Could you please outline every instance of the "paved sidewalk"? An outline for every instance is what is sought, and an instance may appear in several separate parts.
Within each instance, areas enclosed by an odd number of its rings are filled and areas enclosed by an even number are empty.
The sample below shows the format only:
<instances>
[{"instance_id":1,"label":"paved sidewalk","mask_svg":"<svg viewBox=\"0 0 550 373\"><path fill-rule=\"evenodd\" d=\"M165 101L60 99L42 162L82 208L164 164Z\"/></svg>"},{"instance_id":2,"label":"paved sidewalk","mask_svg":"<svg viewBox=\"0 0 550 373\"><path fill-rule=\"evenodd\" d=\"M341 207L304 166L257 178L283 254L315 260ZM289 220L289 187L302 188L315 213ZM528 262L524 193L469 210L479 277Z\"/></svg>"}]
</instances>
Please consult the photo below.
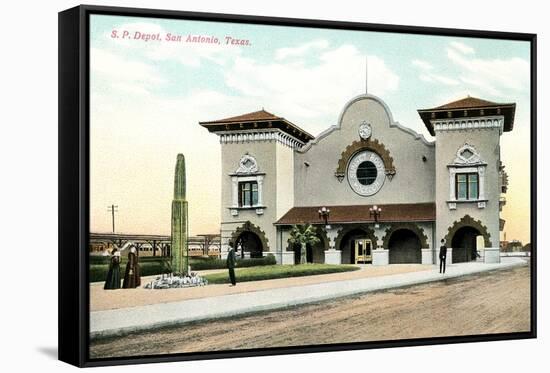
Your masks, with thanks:
<instances>
[{"instance_id":1,"label":"paved sidewalk","mask_svg":"<svg viewBox=\"0 0 550 373\"><path fill-rule=\"evenodd\" d=\"M503 269L526 264L526 260L519 258L501 258L502 262L498 264L487 264L475 262L448 265L446 275L439 274L439 268L433 265L432 270L361 279L347 280L266 290L196 299L111 310L90 312L90 338L114 336L136 331L152 329L192 322L268 310L272 310L352 295L443 280L497 269Z\"/></svg>"},{"instance_id":2,"label":"paved sidewalk","mask_svg":"<svg viewBox=\"0 0 550 373\"><path fill-rule=\"evenodd\" d=\"M134 289L103 290L103 283L90 285L90 312L127 308L164 303L178 302L192 299L213 297L241 293L247 293L273 289L316 284L321 283L391 275L419 271L432 271L432 265L410 264L397 264L389 266L376 266L359 264L360 269L355 271L295 277L290 277L257 281L239 282L241 272L248 268L236 268L238 286L231 287L226 284L211 284L199 287L155 290L142 288L148 282L142 278L142 287ZM227 276L227 268L223 271Z\"/></svg>"}]
</instances>

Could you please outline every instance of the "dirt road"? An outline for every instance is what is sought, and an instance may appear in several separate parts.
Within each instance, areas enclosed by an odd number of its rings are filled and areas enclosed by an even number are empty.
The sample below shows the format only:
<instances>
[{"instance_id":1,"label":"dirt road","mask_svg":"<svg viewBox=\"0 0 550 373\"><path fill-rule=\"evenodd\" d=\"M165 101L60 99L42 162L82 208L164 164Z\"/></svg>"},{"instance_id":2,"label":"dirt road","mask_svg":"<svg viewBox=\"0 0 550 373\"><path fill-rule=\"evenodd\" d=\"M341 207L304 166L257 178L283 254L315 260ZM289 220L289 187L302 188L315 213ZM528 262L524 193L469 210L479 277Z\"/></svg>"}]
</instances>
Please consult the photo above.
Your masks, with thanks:
<instances>
[{"instance_id":1,"label":"dirt road","mask_svg":"<svg viewBox=\"0 0 550 373\"><path fill-rule=\"evenodd\" d=\"M138 333L119 338L92 341L90 352L91 358L238 349L381 340L526 331L530 329L530 273L528 265L512 269L492 272L423 285L347 298L231 319L203 322L148 332Z\"/></svg>"}]
</instances>

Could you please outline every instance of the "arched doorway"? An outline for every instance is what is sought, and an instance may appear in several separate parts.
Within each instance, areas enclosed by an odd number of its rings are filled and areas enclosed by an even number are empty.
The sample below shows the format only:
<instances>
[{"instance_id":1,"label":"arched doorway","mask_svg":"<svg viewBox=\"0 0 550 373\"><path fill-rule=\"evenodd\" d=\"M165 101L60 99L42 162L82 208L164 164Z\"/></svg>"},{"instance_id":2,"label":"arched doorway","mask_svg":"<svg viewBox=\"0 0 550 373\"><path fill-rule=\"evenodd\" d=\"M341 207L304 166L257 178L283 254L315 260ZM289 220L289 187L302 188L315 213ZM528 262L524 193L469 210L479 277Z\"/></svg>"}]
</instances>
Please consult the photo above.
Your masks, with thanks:
<instances>
[{"instance_id":1,"label":"arched doorway","mask_svg":"<svg viewBox=\"0 0 550 373\"><path fill-rule=\"evenodd\" d=\"M254 233L250 231L246 231L241 233L238 237L236 241L236 248L239 248L239 244L242 250L237 251L237 255L241 256L243 259L245 256L250 256L252 258L261 258L263 255L263 246L261 241L259 237ZM250 255L245 255L245 253L249 254Z\"/></svg>"},{"instance_id":2,"label":"arched doorway","mask_svg":"<svg viewBox=\"0 0 550 373\"><path fill-rule=\"evenodd\" d=\"M397 229L391 234L388 245L389 253L389 263L392 264L417 263L421 263L421 243L420 239L416 233L408 229Z\"/></svg>"},{"instance_id":3,"label":"arched doorway","mask_svg":"<svg viewBox=\"0 0 550 373\"><path fill-rule=\"evenodd\" d=\"M481 235L481 234L477 229L470 226L465 226L460 228L454 233L451 244L452 250L452 257L453 263L467 262L471 261L475 261L477 257L477 237Z\"/></svg>"},{"instance_id":4,"label":"arched doorway","mask_svg":"<svg viewBox=\"0 0 550 373\"><path fill-rule=\"evenodd\" d=\"M325 263L325 242L324 238L319 235L316 236L320 239L318 243L312 246L308 244L306 247L306 263ZM297 244L293 246L294 256L294 262L299 265L301 256L301 246Z\"/></svg>"},{"instance_id":5,"label":"arched doorway","mask_svg":"<svg viewBox=\"0 0 550 373\"><path fill-rule=\"evenodd\" d=\"M340 239L341 260L342 264L371 263L372 261L372 251L376 245L376 241L370 233L360 227L349 231Z\"/></svg>"}]
</instances>

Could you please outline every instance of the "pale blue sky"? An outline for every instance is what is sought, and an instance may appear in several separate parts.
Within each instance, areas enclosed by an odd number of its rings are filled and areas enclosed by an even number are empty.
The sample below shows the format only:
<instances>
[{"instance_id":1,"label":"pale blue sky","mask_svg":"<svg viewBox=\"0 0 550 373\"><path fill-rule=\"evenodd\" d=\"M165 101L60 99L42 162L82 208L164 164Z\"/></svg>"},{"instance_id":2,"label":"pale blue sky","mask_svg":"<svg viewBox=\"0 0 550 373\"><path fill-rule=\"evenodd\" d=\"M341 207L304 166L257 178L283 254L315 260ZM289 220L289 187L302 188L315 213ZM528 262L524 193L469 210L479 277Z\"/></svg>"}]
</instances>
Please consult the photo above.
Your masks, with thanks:
<instances>
[{"instance_id":1,"label":"pale blue sky","mask_svg":"<svg viewBox=\"0 0 550 373\"><path fill-rule=\"evenodd\" d=\"M213 120L264 108L291 121L315 135L335 123L345 103L365 90L365 55L369 60L369 93L379 96L388 104L396 120L433 140L428 134L415 110L439 105L470 95L497 102L517 102L515 132L502 136L503 158L511 177L510 198L503 214L519 223L508 225L512 237L528 239L528 226L521 222L528 218L528 195L518 192L528 188L529 173L523 166L529 155L529 44L525 42L356 31L285 27L145 18L91 15L91 22L92 164L92 193L92 230L108 230L109 222L102 206L114 199L125 205L127 215L121 229L128 232L162 233L169 229L169 210L171 173L177 152L185 152L192 168L203 169L205 162L216 172L219 160L218 140L197 125L198 120ZM110 35L113 29L154 33L215 36L222 45L112 39ZM210 198L212 205L203 207L191 225L192 233L209 233L219 221L219 211L199 218L207 210L219 210L219 181L213 181ZM146 164L161 170L158 188L129 188L123 181L131 176L147 184L147 176L137 176ZM226 35L249 40L250 46L224 46ZM132 206L146 200L158 205L158 210L145 212ZM198 200L205 188L196 185L197 195L190 194ZM131 158L125 155L138 149L141 155ZM115 168L121 176L112 176ZM139 163L134 158L144 157Z\"/></svg>"}]
</instances>

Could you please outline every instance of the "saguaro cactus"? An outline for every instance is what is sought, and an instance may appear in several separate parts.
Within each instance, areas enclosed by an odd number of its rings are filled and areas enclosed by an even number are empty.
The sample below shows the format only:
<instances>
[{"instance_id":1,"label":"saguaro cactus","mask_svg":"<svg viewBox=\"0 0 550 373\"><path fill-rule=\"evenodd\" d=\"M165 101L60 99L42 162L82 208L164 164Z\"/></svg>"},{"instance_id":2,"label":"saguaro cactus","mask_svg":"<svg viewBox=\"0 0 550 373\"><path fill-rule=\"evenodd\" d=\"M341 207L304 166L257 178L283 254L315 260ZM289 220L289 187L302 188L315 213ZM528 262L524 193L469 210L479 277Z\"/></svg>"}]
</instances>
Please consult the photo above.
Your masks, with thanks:
<instances>
[{"instance_id":1,"label":"saguaro cactus","mask_svg":"<svg viewBox=\"0 0 550 373\"><path fill-rule=\"evenodd\" d=\"M188 274L188 255L187 240L188 232L187 228L188 222L188 204L186 200L186 186L185 163L185 159L183 154L178 154L175 171L174 188L174 198L172 203L171 232L172 268L173 272L178 275L184 275Z\"/></svg>"}]
</instances>

